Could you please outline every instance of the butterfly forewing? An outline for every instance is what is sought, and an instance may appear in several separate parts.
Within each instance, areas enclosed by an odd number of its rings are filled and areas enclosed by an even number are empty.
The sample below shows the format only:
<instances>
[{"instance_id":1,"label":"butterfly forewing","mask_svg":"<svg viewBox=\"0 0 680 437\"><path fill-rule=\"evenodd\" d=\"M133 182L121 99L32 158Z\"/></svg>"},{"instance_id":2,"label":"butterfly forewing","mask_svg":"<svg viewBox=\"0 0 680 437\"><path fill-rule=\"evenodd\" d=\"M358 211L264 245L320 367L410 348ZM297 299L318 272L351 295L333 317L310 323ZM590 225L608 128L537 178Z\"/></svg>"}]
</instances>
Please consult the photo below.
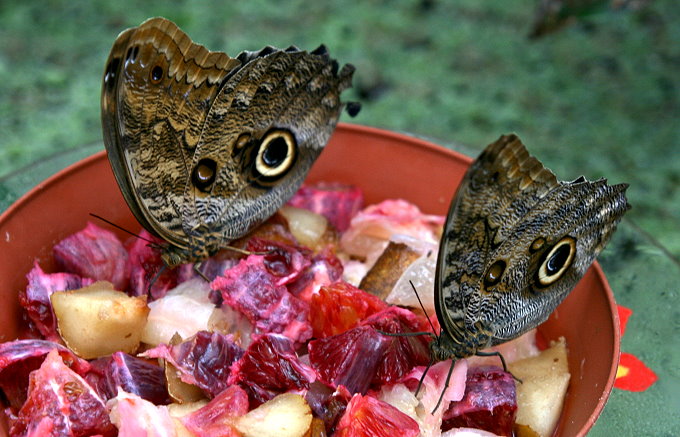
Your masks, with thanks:
<instances>
[{"instance_id":1,"label":"butterfly forewing","mask_svg":"<svg viewBox=\"0 0 680 437\"><path fill-rule=\"evenodd\" d=\"M175 262L197 261L212 254L268 217L294 193L330 136L340 114L339 93L350 85L352 69L345 68L338 74L337 65L325 52L307 53L293 48L283 51L268 47L258 52L245 52L234 58L196 44L173 23L162 18L154 18L122 33L115 42L107 62L102 91L102 121L105 143L115 175L125 199L138 220L145 228L168 242L168 250L176 252ZM271 146L263 152L262 144Z\"/></svg>"},{"instance_id":2,"label":"butterfly forewing","mask_svg":"<svg viewBox=\"0 0 680 437\"><path fill-rule=\"evenodd\" d=\"M572 182L561 182L535 158L531 157L516 135L508 135L490 145L470 167L452 203L445 226L437 264L436 295L437 313L444 331L468 345L462 349L468 353L512 339L543 322L580 279L609 238L619 220L629 207L625 198L625 184L610 186L603 180L591 182L582 179Z\"/></svg>"}]
</instances>

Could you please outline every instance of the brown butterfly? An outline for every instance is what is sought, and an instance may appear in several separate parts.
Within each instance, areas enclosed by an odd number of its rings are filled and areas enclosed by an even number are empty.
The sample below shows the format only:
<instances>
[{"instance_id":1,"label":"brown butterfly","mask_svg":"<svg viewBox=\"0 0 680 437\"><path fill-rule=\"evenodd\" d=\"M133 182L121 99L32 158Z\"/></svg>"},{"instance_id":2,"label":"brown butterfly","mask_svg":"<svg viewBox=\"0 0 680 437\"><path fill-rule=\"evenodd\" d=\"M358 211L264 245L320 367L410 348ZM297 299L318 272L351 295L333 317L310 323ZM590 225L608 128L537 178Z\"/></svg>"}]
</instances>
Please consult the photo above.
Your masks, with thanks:
<instances>
[{"instance_id":1,"label":"brown butterfly","mask_svg":"<svg viewBox=\"0 0 680 437\"><path fill-rule=\"evenodd\" d=\"M626 184L608 185L605 179L589 181L582 177L570 182L558 181L554 174L529 153L516 135L506 135L489 145L469 168L451 204L441 241L435 275L435 306L441 332L430 344L432 362L490 354L480 351L516 338L545 321L561 301L568 295L609 240L622 216L630 208L625 196ZM450 371L445 384L449 386Z\"/></svg>"},{"instance_id":2,"label":"brown butterfly","mask_svg":"<svg viewBox=\"0 0 680 437\"><path fill-rule=\"evenodd\" d=\"M120 34L111 49L103 78L101 110L105 146L116 178L124 197L138 221L150 232L166 241L161 257L168 266L203 260L246 233L271 215L294 194L333 132L344 105L340 100L341 92L350 87L354 68L350 64L340 68L323 46L309 53L293 47L283 50L268 47L256 52L243 52L234 58L220 52L212 52L194 42L173 23L163 18L153 18ZM347 104L349 115L357 114L358 104Z\"/></svg>"}]
</instances>

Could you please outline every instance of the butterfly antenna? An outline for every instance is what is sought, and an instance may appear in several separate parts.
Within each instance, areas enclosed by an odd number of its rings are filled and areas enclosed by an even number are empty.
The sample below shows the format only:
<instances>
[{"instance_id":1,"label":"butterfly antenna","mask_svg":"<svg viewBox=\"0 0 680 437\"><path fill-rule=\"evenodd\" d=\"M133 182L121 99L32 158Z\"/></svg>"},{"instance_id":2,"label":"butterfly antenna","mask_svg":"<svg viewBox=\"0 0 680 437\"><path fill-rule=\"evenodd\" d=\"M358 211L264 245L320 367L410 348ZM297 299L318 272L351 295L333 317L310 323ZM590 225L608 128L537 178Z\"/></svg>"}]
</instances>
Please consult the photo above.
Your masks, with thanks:
<instances>
[{"instance_id":1,"label":"butterfly antenna","mask_svg":"<svg viewBox=\"0 0 680 437\"><path fill-rule=\"evenodd\" d=\"M118 225L94 213L90 213L89 215L98 219L110 225L111 226L139 239L147 242L151 245L155 247L160 247L159 244L151 240L141 236Z\"/></svg>"},{"instance_id":2,"label":"butterfly antenna","mask_svg":"<svg viewBox=\"0 0 680 437\"><path fill-rule=\"evenodd\" d=\"M435 331L435 328L426 310L418 293L416 288L411 280L409 280L409 282L413 290L421 308L427 319L432 329L432 333L434 334L435 338L439 338L438 337Z\"/></svg>"}]
</instances>

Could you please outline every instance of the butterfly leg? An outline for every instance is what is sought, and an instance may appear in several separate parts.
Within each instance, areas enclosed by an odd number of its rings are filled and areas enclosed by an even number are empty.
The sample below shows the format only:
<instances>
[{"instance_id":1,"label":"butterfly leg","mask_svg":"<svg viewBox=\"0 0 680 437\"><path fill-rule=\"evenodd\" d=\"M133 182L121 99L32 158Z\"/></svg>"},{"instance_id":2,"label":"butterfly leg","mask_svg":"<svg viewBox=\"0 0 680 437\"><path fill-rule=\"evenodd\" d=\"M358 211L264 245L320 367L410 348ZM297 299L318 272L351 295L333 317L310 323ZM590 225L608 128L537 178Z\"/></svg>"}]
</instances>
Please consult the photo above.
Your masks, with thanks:
<instances>
[{"instance_id":1,"label":"butterfly leg","mask_svg":"<svg viewBox=\"0 0 680 437\"><path fill-rule=\"evenodd\" d=\"M200 269L200 268L202 264L200 261L199 263L195 263L193 266L194 271L202 278L207 282L211 282L211 281Z\"/></svg>"},{"instance_id":2,"label":"butterfly leg","mask_svg":"<svg viewBox=\"0 0 680 437\"><path fill-rule=\"evenodd\" d=\"M516 377L510 372L508 371L505 359L501 353L497 351L487 352L478 351L474 354L482 357L495 356L499 357L503 367L503 369L506 373L510 373L515 380L520 383L522 383L522 380Z\"/></svg>"},{"instance_id":3,"label":"butterfly leg","mask_svg":"<svg viewBox=\"0 0 680 437\"><path fill-rule=\"evenodd\" d=\"M436 405L430 414L434 414L439 407L443 400L443 398L449 386L450 381L456 361L452 359L450 368L447 374L446 380L438 401Z\"/></svg>"}]
</instances>

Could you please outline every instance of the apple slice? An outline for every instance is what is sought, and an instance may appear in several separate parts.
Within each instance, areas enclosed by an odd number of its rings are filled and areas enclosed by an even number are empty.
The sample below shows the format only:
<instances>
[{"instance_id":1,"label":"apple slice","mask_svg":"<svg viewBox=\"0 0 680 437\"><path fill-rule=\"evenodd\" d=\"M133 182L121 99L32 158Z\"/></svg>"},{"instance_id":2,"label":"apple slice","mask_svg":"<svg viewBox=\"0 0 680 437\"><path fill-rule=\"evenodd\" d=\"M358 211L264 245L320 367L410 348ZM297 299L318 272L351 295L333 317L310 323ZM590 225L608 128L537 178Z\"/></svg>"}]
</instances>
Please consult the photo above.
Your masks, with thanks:
<instances>
[{"instance_id":1,"label":"apple slice","mask_svg":"<svg viewBox=\"0 0 680 437\"><path fill-rule=\"evenodd\" d=\"M560 416L570 377L567 358L567 350L563 336L549 348L543 351L539 355L513 362L508 365L509 371L523 382L516 385L518 406L516 420L517 424L527 426L539 436L551 436Z\"/></svg>"},{"instance_id":2,"label":"apple slice","mask_svg":"<svg viewBox=\"0 0 680 437\"><path fill-rule=\"evenodd\" d=\"M301 395L290 393L284 393L259 406L238 419L235 423L235 428L246 437L304 437L310 429L312 418L311 408Z\"/></svg>"},{"instance_id":3,"label":"apple slice","mask_svg":"<svg viewBox=\"0 0 680 437\"><path fill-rule=\"evenodd\" d=\"M66 345L82 358L91 359L108 355L120 351L132 354L137 350L149 311L145 297L131 297L120 291L114 291L112 283L100 281L81 289L55 292L50 297L57 320L58 330Z\"/></svg>"}]
</instances>

